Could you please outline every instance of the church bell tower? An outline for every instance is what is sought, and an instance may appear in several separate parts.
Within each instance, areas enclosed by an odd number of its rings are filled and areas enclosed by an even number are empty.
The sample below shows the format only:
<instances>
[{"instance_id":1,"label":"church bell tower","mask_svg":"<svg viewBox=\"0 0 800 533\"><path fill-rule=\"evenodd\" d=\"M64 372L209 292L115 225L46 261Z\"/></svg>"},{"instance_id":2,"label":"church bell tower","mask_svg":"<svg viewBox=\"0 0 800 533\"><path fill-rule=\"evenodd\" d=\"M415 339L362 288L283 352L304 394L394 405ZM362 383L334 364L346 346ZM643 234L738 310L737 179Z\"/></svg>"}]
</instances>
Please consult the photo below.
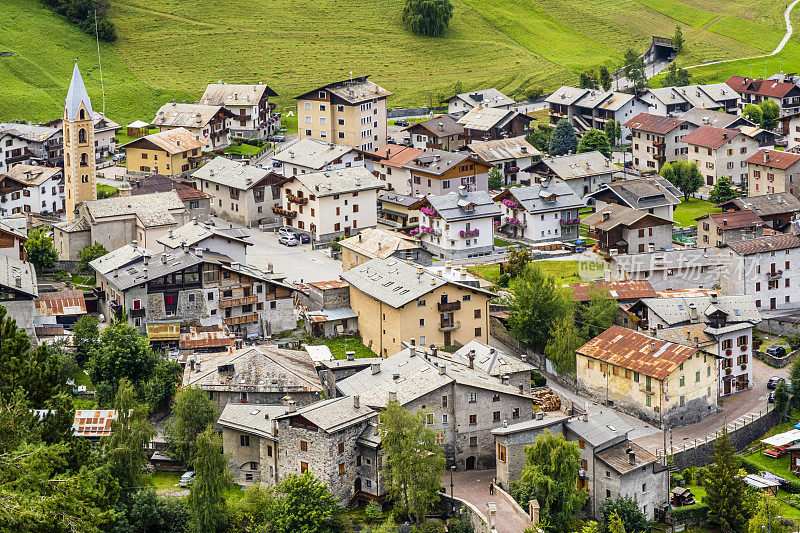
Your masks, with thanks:
<instances>
[{"instance_id":1,"label":"church bell tower","mask_svg":"<svg viewBox=\"0 0 800 533\"><path fill-rule=\"evenodd\" d=\"M64 163L65 197L65 206L67 221L75 218L75 208L79 203L96 199L96 190L95 171L96 167L93 116L91 103L79 70L76 59L71 81L65 103L63 119L63 141Z\"/></svg>"}]
</instances>

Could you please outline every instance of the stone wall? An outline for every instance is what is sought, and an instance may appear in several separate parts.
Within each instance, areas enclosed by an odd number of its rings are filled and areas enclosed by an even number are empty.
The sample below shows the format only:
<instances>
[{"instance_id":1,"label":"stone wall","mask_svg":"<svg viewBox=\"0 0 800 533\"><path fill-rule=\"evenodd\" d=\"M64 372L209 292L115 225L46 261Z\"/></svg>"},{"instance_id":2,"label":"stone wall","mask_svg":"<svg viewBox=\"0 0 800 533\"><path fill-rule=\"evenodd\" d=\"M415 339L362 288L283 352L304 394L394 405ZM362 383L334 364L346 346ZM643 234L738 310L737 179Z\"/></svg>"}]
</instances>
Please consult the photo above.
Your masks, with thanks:
<instances>
[{"instance_id":1,"label":"stone wall","mask_svg":"<svg viewBox=\"0 0 800 533\"><path fill-rule=\"evenodd\" d=\"M489 316L490 336L496 339L506 346L518 353L522 351L522 347L515 337L513 337L500 320L494 317ZM490 313L492 310L490 307Z\"/></svg>"},{"instance_id":2,"label":"stone wall","mask_svg":"<svg viewBox=\"0 0 800 533\"><path fill-rule=\"evenodd\" d=\"M480 510L472 504L457 497L452 498L446 494L441 494L440 506L445 514L449 511L451 507L455 509L456 515L468 519L473 529L474 533L497 533L496 529L490 527L486 518Z\"/></svg>"},{"instance_id":3,"label":"stone wall","mask_svg":"<svg viewBox=\"0 0 800 533\"><path fill-rule=\"evenodd\" d=\"M516 501L513 497L500 487L495 486L494 494L500 497L500 499L506 502L513 510L515 514L523 520L529 522L531 521L530 516Z\"/></svg>"},{"instance_id":4,"label":"stone wall","mask_svg":"<svg viewBox=\"0 0 800 533\"><path fill-rule=\"evenodd\" d=\"M420 107L420 108L391 109L387 111L387 119L425 115L432 113L447 113L447 107L439 108Z\"/></svg>"},{"instance_id":5,"label":"stone wall","mask_svg":"<svg viewBox=\"0 0 800 533\"><path fill-rule=\"evenodd\" d=\"M782 357L776 357L761 351L753 351L754 357L763 361L769 365L776 368L783 368L793 361L796 356L800 353L800 350L793 351Z\"/></svg>"},{"instance_id":6,"label":"stone wall","mask_svg":"<svg viewBox=\"0 0 800 533\"><path fill-rule=\"evenodd\" d=\"M60 260L56 262L54 267L47 269L43 269L40 274L59 273L57 272L65 271L71 274L78 274L79 272L77 268L78 262L77 260Z\"/></svg>"},{"instance_id":7,"label":"stone wall","mask_svg":"<svg viewBox=\"0 0 800 533\"><path fill-rule=\"evenodd\" d=\"M783 336L800 334L800 321L794 319L788 320L781 320L765 318L758 324L758 329L762 331L776 335Z\"/></svg>"}]
</instances>

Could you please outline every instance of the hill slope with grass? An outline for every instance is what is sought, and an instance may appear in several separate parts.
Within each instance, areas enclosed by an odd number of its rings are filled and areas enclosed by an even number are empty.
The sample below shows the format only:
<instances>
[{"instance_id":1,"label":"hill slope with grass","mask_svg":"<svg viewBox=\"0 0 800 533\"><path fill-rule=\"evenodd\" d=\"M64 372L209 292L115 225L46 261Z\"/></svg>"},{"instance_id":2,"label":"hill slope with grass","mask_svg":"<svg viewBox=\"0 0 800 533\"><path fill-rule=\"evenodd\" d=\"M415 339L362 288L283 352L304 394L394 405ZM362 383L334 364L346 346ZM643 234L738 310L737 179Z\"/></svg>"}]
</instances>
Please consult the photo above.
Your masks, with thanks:
<instances>
[{"instance_id":1,"label":"hill slope with grass","mask_svg":"<svg viewBox=\"0 0 800 533\"><path fill-rule=\"evenodd\" d=\"M455 8L452 24L443 39L411 35L401 27L402 0L228 0L217 2L178 0L111 0L111 16L120 37L114 44L100 43L108 115L123 124L134 119L150 120L162 103L175 99L193 101L199 98L208 82L266 82L281 95L278 102L283 112L294 108L291 97L315 85L360 74L371 74L373 80L394 92L390 106L428 104L460 80L466 90L493 85L513 95L533 86L546 91L576 81L579 71L599 66L618 67L627 48L644 51L652 35L671 36L680 22L687 44L679 62L687 66L709 60L754 56L774 48L783 33L783 3L766 0L541 0L453 0ZM35 0L3 0L0 12L0 51L12 51L12 57L0 57L0 120L50 120L60 115L74 58L78 57L88 90L98 111L102 106L96 42ZM794 37L782 54L784 71L800 69L800 40ZM704 78L723 77L736 63L729 63L696 70Z\"/></svg>"}]
</instances>

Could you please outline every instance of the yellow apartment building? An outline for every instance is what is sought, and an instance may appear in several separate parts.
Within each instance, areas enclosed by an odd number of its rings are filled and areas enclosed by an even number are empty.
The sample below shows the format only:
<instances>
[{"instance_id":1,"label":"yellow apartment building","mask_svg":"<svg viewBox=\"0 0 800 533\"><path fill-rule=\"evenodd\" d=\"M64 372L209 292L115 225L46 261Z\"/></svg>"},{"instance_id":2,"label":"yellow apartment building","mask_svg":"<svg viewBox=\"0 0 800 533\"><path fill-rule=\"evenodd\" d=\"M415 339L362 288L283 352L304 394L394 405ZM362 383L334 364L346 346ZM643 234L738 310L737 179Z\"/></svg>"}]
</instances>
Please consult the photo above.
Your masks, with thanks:
<instances>
[{"instance_id":1,"label":"yellow apartment building","mask_svg":"<svg viewBox=\"0 0 800 533\"><path fill-rule=\"evenodd\" d=\"M126 151L126 166L128 173L141 175L158 174L169 176L185 175L195 168L201 155L205 142L196 135L184 128L177 128L156 133L132 141L122 146Z\"/></svg>"}]
</instances>

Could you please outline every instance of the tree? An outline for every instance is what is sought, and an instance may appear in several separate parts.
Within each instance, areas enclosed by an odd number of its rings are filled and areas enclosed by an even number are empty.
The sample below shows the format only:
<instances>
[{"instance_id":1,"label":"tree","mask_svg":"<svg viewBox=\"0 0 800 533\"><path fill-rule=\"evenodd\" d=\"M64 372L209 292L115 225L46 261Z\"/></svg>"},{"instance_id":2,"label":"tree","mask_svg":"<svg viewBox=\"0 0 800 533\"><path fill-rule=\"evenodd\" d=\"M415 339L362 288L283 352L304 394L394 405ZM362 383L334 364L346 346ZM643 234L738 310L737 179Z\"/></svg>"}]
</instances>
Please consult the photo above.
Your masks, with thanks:
<instances>
[{"instance_id":1,"label":"tree","mask_svg":"<svg viewBox=\"0 0 800 533\"><path fill-rule=\"evenodd\" d=\"M619 310L618 302L612 298L610 292L602 286L595 284L591 284L589 288L589 299L585 304L578 307L576 311L576 318L580 328L580 333L583 340L587 341L595 337L604 331L611 327Z\"/></svg>"},{"instance_id":2,"label":"tree","mask_svg":"<svg viewBox=\"0 0 800 533\"><path fill-rule=\"evenodd\" d=\"M740 464L726 429L723 426L722 435L714 442L714 454L711 459L712 463L708 468L709 472L705 482L706 496L702 502L709 506L708 523L721 528L723 532L742 531L746 525L748 519L746 511L746 485L739 473Z\"/></svg>"},{"instance_id":3,"label":"tree","mask_svg":"<svg viewBox=\"0 0 800 533\"><path fill-rule=\"evenodd\" d=\"M276 532L281 533L303 532L308 533L334 533L341 530L338 526L337 520L343 510L324 482L318 480L310 471L299 475L291 474L280 483L277 488L277 513L272 518Z\"/></svg>"},{"instance_id":4,"label":"tree","mask_svg":"<svg viewBox=\"0 0 800 533\"><path fill-rule=\"evenodd\" d=\"M605 134L609 144L611 147L616 146L618 137L617 136L617 121L612 120L608 120L605 125Z\"/></svg>"},{"instance_id":5,"label":"tree","mask_svg":"<svg viewBox=\"0 0 800 533\"><path fill-rule=\"evenodd\" d=\"M623 522L616 512L612 512L608 520L606 527L608 533L626 533L626 529Z\"/></svg>"},{"instance_id":6,"label":"tree","mask_svg":"<svg viewBox=\"0 0 800 533\"><path fill-rule=\"evenodd\" d=\"M505 184L505 177L501 169L497 167L492 167L489 172L488 177L488 186L490 190L500 190Z\"/></svg>"},{"instance_id":7,"label":"tree","mask_svg":"<svg viewBox=\"0 0 800 533\"><path fill-rule=\"evenodd\" d=\"M82 272L87 272L91 271L90 262L107 254L109 252L100 242L92 245L88 245L81 250L78 255L78 263L77 268Z\"/></svg>"},{"instance_id":8,"label":"tree","mask_svg":"<svg viewBox=\"0 0 800 533\"><path fill-rule=\"evenodd\" d=\"M571 315L572 307L572 300L563 288L559 287L554 278L546 275L535 265L529 265L522 274L511 281L510 288L513 295L509 302L509 326L512 334L521 342L529 346L539 353L543 353L550 339L550 332L553 325L560 317Z\"/></svg>"},{"instance_id":9,"label":"tree","mask_svg":"<svg viewBox=\"0 0 800 533\"><path fill-rule=\"evenodd\" d=\"M76 348L76 357L79 363L83 363L88 360L92 350L96 348L99 341L99 328L97 319L93 315L85 314L79 318L73 327L73 344Z\"/></svg>"},{"instance_id":10,"label":"tree","mask_svg":"<svg viewBox=\"0 0 800 533\"><path fill-rule=\"evenodd\" d=\"M755 104L750 103L745 106L742 113L743 117L757 125L759 125L762 123L763 113L762 108Z\"/></svg>"},{"instance_id":11,"label":"tree","mask_svg":"<svg viewBox=\"0 0 800 533\"><path fill-rule=\"evenodd\" d=\"M647 86L646 67L643 59L631 49L629 49L625 52L623 71L625 77L634 85L634 89L640 89Z\"/></svg>"},{"instance_id":12,"label":"tree","mask_svg":"<svg viewBox=\"0 0 800 533\"><path fill-rule=\"evenodd\" d=\"M769 131L773 130L777 127L780 116L780 108L773 100L763 100L759 105L762 112L762 119L760 124L762 128Z\"/></svg>"},{"instance_id":13,"label":"tree","mask_svg":"<svg viewBox=\"0 0 800 533\"><path fill-rule=\"evenodd\" d=\"M576 515L586 501L586 492L577 490L577 483L580 464L580 454L576 442L567 442L562 434L554 435L546 428L537 437L533 444L525 448L526 458L526 465L523 470L520 481L512 484L512 494L520 504L527 505L529 499L537 498L540 506L540 519L550 524L549 530L558 533L574 531L573 523Z\"/></svg>"},{"instance_id":14,"label":"tree","mask_svg":"<svg viewBox=\"0 0 800 533\"><path fill-rule=\"evenodd\" d=\"M117 412L117 419L112 421L110 434L103 442L103 452L112 476L116 479L122 490L122 499L126 501L130 500L142 484L143 478L143 469L148 460L145 447L156 434L152 425L146 420L146 408L137 402L133 385L126 379L122 379L119 385L114 403L114 407Z\"/></svg>"},{"instance_id":15,"label":"tree","mask_svg":"<svg viewBox=\"0 0 800 533\"><path fill-rule=\"evenodd\" d=\"M402 20L406 28L410 31L420 35L436 37L443 35L446 30L453 15L453 6L450 0L407 0L402 15Z\"/></svg>"},{"instance_id":16,"label":"tree","mask_svg":"<svg viewBox=\"0 0 800 533\"><path fill-rule=\"evenodd\" d=\"M396 402L389 402L382 416L381 430L383 454L387 457L382 471L384 483L393 499L397 516L406 516L413 520L421 520L435 507L439 500L438 492L441 485L441 477L444 471L445 461L442 448L436 441L436 432L425 425L426 412L411 413Z\"/></svg>"},{"instance_id":17,"label":"tree","mask_svg":"<svg viewBox=\"0 0 800 533\"><path fill-rule=\"evenodd\" d=\"M732 188L730 177L724 176L720 176L717 180L709 196L709 201L715 203L719 203L736 198L739 196L736 191Z\"/></svg>"},{"instance_id":18,"label":"tree","mask_svg":"<svg viewBox=\"0 0 800 533\"><path fill-rule=\"evenodd\" d=\"M673 62L669 66L662 85L665 87L670 87L674 86L677 87L689 85L691 82L691 74L686 69L682 68L679 69Z\"/></svg>"},{"instance_id":19,"label":"tree","mask_svg":"<svg viewBox=\"0 0 800 533\"><path fill-rule=\"evenodd\" d=\"M670 163L665 163L662 167L661 172L661 176L665 178L678 188L684 194L684 201L688 201L689 195L694 194L703 184L703 178L697 165L695 162L690 163L678 160Z\"/></svg>"},{"instance_id":20,"label":"tree","mask_svg":"<svg viewBox=\"0 0 800 533\"><path fill-rule=\"evenodd\" d=\"M763 533L767 531L771 533L788 533L791 531L780 517L781 511L781 506L774 496L767 491L763 491L755 509L755 514L749 522L748 527L748 533Z\"/></svg>"},{"instance_id":21,"label":"tree","mask_svg":"<svg viewBox=\"0 0 800 533\"><path fill-rule=\"evenodd\" d=\"M598 89L598 81L591 71L585 71L580 73L579 78L579 87L583 89Z\"/></svg>"},{"instance_id":22,"label":"tree","mask_svg":"<svg viewBox=\"0 0 800 533\"><path fill-rule=\"evenodd\" d=\"M587 131L582 137L578 146L577 153L582 153L595 151L599 151L607 158L611 158L611 147L608 139L604 132L593 128Z\"/></svg>"},{"instance_id":23,"label":"tree","mask_svg":"<svg viewBox=\"0 0 800 533\"><path fill-rule=\"evenodd\" d=\"M600 507L600 513L604 520L602 529L603 533L615 533L611 526L614 517L622 523L623 530L632 533L643 533L649 530L649 524L646 516L639 506L638 502L630 496L627 495L623 496L619 496L614 500L608 499L603 502Z\"/></svg>"},{"instance_id":24,"label":"tree","mask_svg":"<svg viewBox=\"0 0 800 533\"><path fill-rule=\"evenodd\" d=\"M463 84L460 80L454 84L453 89L453 95L456 95L464 93Z\"/></svg>"},{"instance_id":25,"label":"tree","mask_svg":"<svg viewBox=\"0 0 800 533\"><path fill-rule=\"evenodd\" d=\"M140 396L142 401L146 402L149 408L150 414L157 413L166 413L175 394L176 389L182 378L183 372L181 365L177 361L168 359L160 356L152 370L150 378L140 387L141 392Z\"/></svg>"},{"instance_id":26,"label":"tree","mask_svg":"<svg viewBox=\"0 0 800 533\"><path fill-rule=\"evenodd\" d=\"M776 411L783 413L786 409L788 403L789 397L789 393L787 384L783 381L779 381L776 387L774 394L774 406Z\"/></svg>"},{"instance_id":27,"label":"tree","mask_svg":"<svg viewBox=\"0 0 800 533\"><path fill-rule=\"evenodd\" d=\"M216 419L216 409L204 390L198 387L184 387L176 394L171 416L165 426L165 435L170 456L188 466L192 466L196 451L196 441L199 435L205 430L207 426L214 423Z\"/></svg>"},{"instance_id":28,"label":"tree","mask_svg":"<svg viewBox=\"0 0 800 533\"><path fill-rule=\"evenodd\" d=\"M549 148L553 132L555 128L549 124L538 124L535 129L526 134L525 140L535 148L540 151L544 152L549 150Z\"/></svg>"},{"instance_id":29,"label":"tree","mask_svg":"<svg viewBox=\"0 0 800 533\"><path fill-rule=\"evenodd\" d=\"M544 355L555 365L556 371L560 374L569 373L571 374L575 372L576 364L576 358L575 351L584 343L575 325L575 320L568 314L556 319L551 328L549 334L550 340L544 350Z\"/></svg>"},{"instance_id":30,"label":"tree","mask_svg":"<svg viewBox=\"0 0 800 533\"><path fill-rule=\"evenodd\" d=\"M603 66L599 68L599 83L603 90L608 91L612 89L613 83L613 79L607 67Z\"/></svg>"},{"instance_id":31,"label":"tree","mask_svg":"<svg viewBox=\"0 0 800 533\"><path fill-rule=\"evenodd\" d=\"M681 26L676 24L676 27L673 38L673 43L675 47L676 53L680 53L682 51L684 43L684 38L682 32Z\"/></svg>"},{"instance_id":32,"label":"tree","mask_svg":"<svg viewBox=\"0 0 800 533\"><path fill-rule=\"evenodd\" d=\"M280 510L274 490L258 485L249 485L246 490L243 498L230 505L229 514L228 531L232 533L261 533L265 531L271 531L275 529L274 519Z\"/></svg>"},{"instance_id":33,"label":"tree","mask_svg":"<svg viewBox=\"0 0 800 533\"><path fill-rule=\"evenodd\" d=\"M135 533L181 533L185 531L190 518L188 510L182 499L172 497L160 498L152 488L148 488L135 494L127 520Z\"/></svg>"},{"instance_id":34,"label":"tree","mask_svg":"<svg viewBox=\"0 0 800 533\"><path fill-rule=\"evenodd\" d=\"M52 238L47 236L42 228L29 231L25 247L28 261L32 263L40 275L43 270L53 268L58 260L58 255L54 247Z\"/></svg>"},{"instance_id":35,"label":"tree","mask_svg":"<svg viewBox=\"0 0 800 533\"><path fill-rule=\"evenodd\" d=\"M795 403L800 403L800 357L795 357L791 364L789 378L791 385L791 396Z\"/></svg>"},{"instance_id":36,"label":"tree","mask_svg":"<svg viewBox=\"0 0 800 533\"><path fill-rule=\"evenodd\" d=\"M549 147L549 153L552 157L566 154L570 152L576 153L578 146L578 141L574 129L569 120L565 119L561 119L557 124L555 129L552 134Z\"/></svg>"},{"instance_id":37,"label":"tree","mask_svg":"<svg viewBox=\"0 0 800 533\"><path fill-rule=\"evenodd\" d=\"M530 253L528 248L520 247L511 247L507 253L506 266L506 270L510 277L514 278L520 275L531 261Z\"/></svg>"},{"instance_id":38,"label":"tree","mask_svg":"<svg viewBox=\"0 0 800 533\"><path fill-rule=\"evenodd\" d=\"M212 533L223 530L227 519L226 504L224 490L229 481L228 467L224 456L221 437L210 426L198 436L196 456L193 466L195 472L195 476L187 501L191 517L190 525L191 531L198 533Z\"/></svg>"}]
</instances>

